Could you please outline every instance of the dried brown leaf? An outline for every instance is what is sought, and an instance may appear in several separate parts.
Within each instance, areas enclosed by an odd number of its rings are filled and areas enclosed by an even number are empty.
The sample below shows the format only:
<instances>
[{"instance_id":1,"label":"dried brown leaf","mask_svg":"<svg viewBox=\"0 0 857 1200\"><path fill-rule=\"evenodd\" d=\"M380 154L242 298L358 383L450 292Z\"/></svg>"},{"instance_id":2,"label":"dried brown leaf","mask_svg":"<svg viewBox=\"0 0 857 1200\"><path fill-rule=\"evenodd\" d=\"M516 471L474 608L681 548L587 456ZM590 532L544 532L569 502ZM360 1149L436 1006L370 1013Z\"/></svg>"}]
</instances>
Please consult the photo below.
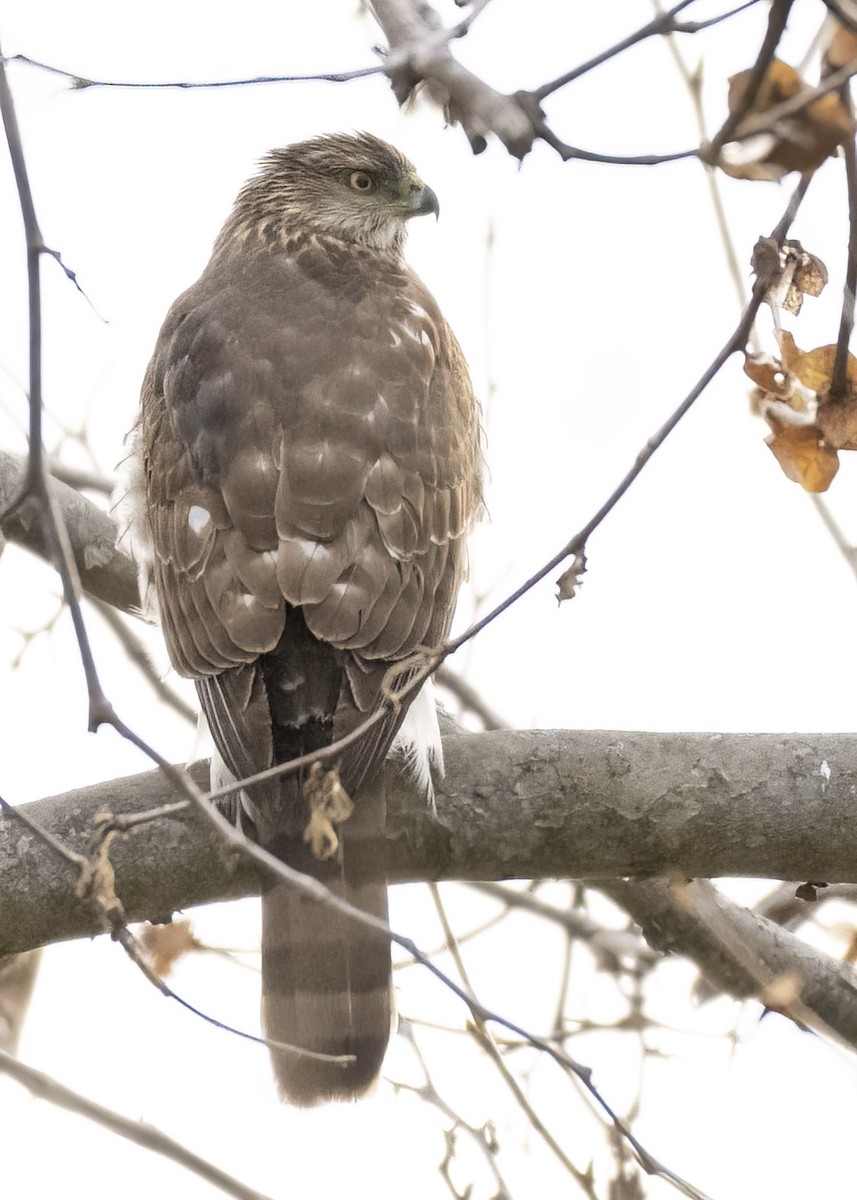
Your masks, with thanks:
<instances>
[{"instance_id":1,"label":"dried brown leaf","mask_svg":"<svg viewBox=\"0 0 857 1200\"><path fill-rule=\"evenodd\" d=\"M812 493L821 493L828 489L839 468L837 451L827 444L820 430L814 425L782 425L765 440L787 477Z\"/></svg>"},{"instance_id":2,"label":"dried brown leaf","mask_svg":"<svg viewBox=\"0 0 857 1200\"><path fill-rule=\"evenodd\" d=\"M844 142L853 135L854 127L849 113L839 94L829 93L814 100L801 110L788 116L775 116L777 106L809 89L793 67L775 58L767 70L751 106L744 111L752 69L741 72L729 80L728 103L730 115L742 115L734 134L736 142L747 139L732 158L721 158L720 166L730 176L741 179L779 179L789 172L814 170ZM772 114L772 126L767 130L758 128L759 117Z\"/></svg>"},{"instance_id":3,"label":"dried brown leaf","mask_svg":"<svg viewBox=\"0 0 857 1200\"><path fill-rule=\"evenodd\" d=\"M557 580L557 599L559 603L572 599L581 586L583 581L582 577L586 569L586 558L584 553L576 555L571 565Z\"/></svg>"},{"instance_id":4,"label":"dried brown leaf","mask_svg":"<svg viewBox=\"0 0 857 1200\"><path fill-rule=\"evenodd\" d=\"M795 390L795 377L778 359L766 354L753 355L745 354L744 372L757 386L762 392L757 411L761 411L761 400L772 398L785 402L789 401Z\"/></svg>"},{"instance_id":5,"label":"dried brown leaf","mask_svg":"<svg viewBox=\"0 0 857 1200\"><path fill-rule=\"evenodd\" d=\"M166 924L146 924L140 932L139 939L153 970L158 976L165 977L170 974L177 961L187 953L195 949L197 944L192 932L192 926L190 920L182 919Z\"/></svg>"},{"instance_id":6,"label":"dried brown leaf","mask_svg":"<svg viewBox=\"0 0 857 1200\"><path fill-rule=\"evenodd\" d=\"M785 241L781 246L772 238L759 238L754 248L751 260L751 268L764 289L766 302L773 308L784 308L796 315L800 312L804 295L819 296L827 282L827 269L821 260L804 249L799 241L792 239Z\"/></svg>"},{"instance_id":7,"label":"dried brown leaf","mask_svg":"<svg viewBox=\"0 0 857 1200\"><path fill-rule=\"evenodd\" d=\"M820 295L828 281L828 274L826 266L821 259L805 250L798 241L789 241L784 244L790 248L793 253L799 255L799 260L792 285L804 294L816 297Z\"/></svg>"}]
</instances>

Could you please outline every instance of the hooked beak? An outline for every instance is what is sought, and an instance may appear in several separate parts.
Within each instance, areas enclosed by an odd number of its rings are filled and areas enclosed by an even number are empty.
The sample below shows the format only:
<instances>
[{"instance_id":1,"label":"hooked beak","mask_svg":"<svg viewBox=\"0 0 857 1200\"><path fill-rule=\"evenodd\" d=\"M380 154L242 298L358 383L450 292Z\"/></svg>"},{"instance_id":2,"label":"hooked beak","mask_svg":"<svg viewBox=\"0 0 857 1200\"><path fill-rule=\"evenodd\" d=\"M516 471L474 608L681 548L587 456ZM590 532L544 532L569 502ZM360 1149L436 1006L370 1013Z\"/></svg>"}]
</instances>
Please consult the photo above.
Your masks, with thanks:
<instances>
[{"instance_id":1,"label":"hooked beak","mask_svg":"<svg viewBox=\"0 0 857 1200\"><path fill-rule=\"evenodd\" d=\"M411 187L408 197L408 217L432 213L439 219L439 203L436 193L429 187L421 183L416 183Z\"/></svg>"}]
</instances>

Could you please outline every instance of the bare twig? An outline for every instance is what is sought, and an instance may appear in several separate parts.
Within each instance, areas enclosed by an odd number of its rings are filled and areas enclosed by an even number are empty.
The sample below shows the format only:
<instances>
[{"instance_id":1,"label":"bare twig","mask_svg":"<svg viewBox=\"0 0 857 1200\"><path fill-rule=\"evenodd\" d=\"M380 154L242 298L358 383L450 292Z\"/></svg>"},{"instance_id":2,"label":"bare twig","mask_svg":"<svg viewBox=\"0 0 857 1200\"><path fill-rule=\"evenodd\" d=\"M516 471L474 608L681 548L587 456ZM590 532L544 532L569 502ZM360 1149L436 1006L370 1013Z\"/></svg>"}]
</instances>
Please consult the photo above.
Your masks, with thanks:
<instances>
[{"instance_id":1,"label":"bare twig","mask_svg":"<svg viewBox=\"0 0 857 1200\"><path fill-rule=\"evenodd\" d=\"M740 268L736 249L726 215L717 172L712 166L705 164L705 172L712 206L730 277L734 286L739 307L743 309L747 302L746 272ZM702 99L702 73L701 66L693 72L689 69L674 37L666 36L667 47L691 98L701 145L707 144L709 139ZM754 343L758 341L754 329L750 335ZM654 7L660 11L660 0L654 0Z\"/></svg>"},{"instance_id":2,"label":"bare twig","mask_svg":"<svg viewBox=\"0 0 857 1200\"><path fill-rule=\"evenodd\" d=\"M575 68L533 90L530 94L539 102L560 89L633 46L653 36L681 33L693 33L726 20L754 5L758 0L750 0L729 11L709 20L694 22L679 22L675 19L679 12L688 7L694 0L683 0L621 41Z\"/></svg>"},{"instance_id":3,"label":"bare twig","mask_svg":"<svg viewBox=\"0 0 857 1200\"><path fill-rule=\"evenodd\" d=\"M395 1091L408 1091L436 1108L453 1124L448 1136L447 1156L441 1170L451 1162L454 1152L454 1133L460 1129L466 1132L483 1155L499 1189L494 1200L511 1200L511 1193L501 1173L497 1160L497 1147L487 1128L473 1125L453 1109L437 1090L418 1042L413 1031L413 1021L400 1017L397 1032L409 1045L423 1073L423 1083L416 1086L399 1081L391 1081ZM445 1177L452 1191L452 1186L447 1173Z\"/></svg>"},{"instance_id":4,"label":"bare twig","mask_svg":"<svg viewBox=\"0 0 857 1200\"><path fill-rule=\"evenodd\" d=\"M834 402L845 397L849 387L847 372L850 340L854 325L855 290L857 290L857 155L854 138L850 137L843 145L848 204L848 215L849 231L846 269L839 329L829 391L829 401ZM853 109L847 89L843 87L842 100L853 119Z\"/></svg>"},{"instance_id":5,"label":"bare twig","mask_svg":"<svg viewBox=\"0 0 857 1200\"><path fill-rule=\"evenodd\" d=\"M852 572L857 576L857 548L848 541L840 527L831 514L829 509L820 496L810 493L810 499L824 525Z\"/></svg>"},{"instance_id":6,"label":"bare twig","mask_svg":"<svg viewBox=\"0 0 857 1200\"><path fill-rule=\"evenodd\" d=\"M732 139L733 135L752 108L762 83L773 59L787 23L789 13L795 0L773 0L769 13L766 32L743 93L741 102L729 116L710 144L711 161L716 161L723 146Z\"/></svg>"},{"instance_id":7,"label":"bare twig","mask_svg":"<svg viewBox=\"0 0 857 1200\"><path fill-rule=\"evenodd\" d=\"M97 470L69 466L53 456L49 459L49 471L52 476L72 488L95 491L108 498L112 496L116 485L114 479Z\"/></svg>"},{"instance_id":8,"label":"bare twig","mask_svg":"<svg viewBox=\"0 0 857 1200\"><path fill-rule=\"evenodd\" d=\"M41 960L41 950L37 949L21 954L0 958L0 1048L11 1054L15 1054Z\"/></svg>"},{"instance_id":9,"label":"bare twig","mask_svg":"<svg viewBox=\"0 0 857 1200\"><path fill-rule=\"evenodd\" d=\"M507 1086L533 1128L542 1138L547 1146L584 1193L593 1200L597 1200L591 1171L581 1171L570 1159L550 1132L534 1109L503 1058L490 1030L478 1014L478 1004L459 947L442 902L437 884L430 882L429 887L445 936L447 947L453 959L463 986L471 997L474 1007L475 1032L479 1043L494 1063Z\"/></svg>"},{"instance_id":10,"label":"bare twig","mask_svg":"<svg viewBox=\"0 0 857 1200\"><path fill-rule=\"evenodd\" d=\"M197 711L176 692L166 684L157 671L145 647L112 606L98 599L93 599L93 603L101 618L109 627L121 645L130 662L134 665L160 700L169 707L173 709L188 723L195 725L197 721Z\"/></svg>"},{"instance_id":11,"label":"bare twig","mask_svg":"<svg viewBox=\"0 0 857 1200\"><path fill-rule=\"evenodd\" d=\"M559 909L555 905L547 904L531 891L519 891L499 883L480 881L467 884L471 889L492 897L510 908L520 908L561 926L573 940L582 941L590 946L594 954L611 960L618 966L622 959L629 958L650 963L657 961L661 957L636 935L628 932L608 929L580 910L573 908Z\"/></svg>"},{"instance_id":12,"label":"bare twig","mask_svg":"<svg viewBox=\"0 0 857 1200\"><path fill-rule=\"evenodd\" d=\"M167 1158L238 1200L271 1200L267 1196L235 1179L152 1126L140 1121L133 1121L73 1091L46 1074L24 1064L0 1049L0 1073L5 1073L28 1089L33 1095L86 1118L118 1135Z\"/></svg>"},{"instance_id":13,"label":"bare twig","mask_svg":"<svg viewBox=\"0 0 857 1200\"><path fill-rule=\"evenodd\" d=\"M204 81L120 81L91 78L76 72L50 65L23 54L17 54L7 57L0 56L0 62L5 64L19 62L67 79L75 90L91 88L142 89L178 89L185 90L230 88L275 83L321 81L340 83L383 73L384 66L375 66L342 72L301 75L270 75L228 80Z\"/></svg>"},{"instance_id":14,"label":"bare twig","mask_svg":"<svg viewBox=\"0 0 857 1200\"><path fill-rule=\"evenodd\" d=\"M465 711L469 711L479 719L485 729L497 729L510 728L509 724L492 708L476 688L446 665L442 665L435 674L435 683L452 694Z\"/></svg>"},{"instance_id":15,"label":"bare twig","mask_svg":"<svg viewBox=\"0 0 857 1200\"><path fill-rule=\"evenodd\" d=\"M354 1061L353 1055L333 1055L311 1050L291 1044L265 1038L240 1029L226 1023L201 1010L186 1000L167 985L164 979L153 970L134 936L125 924L113 922L109 930L112 938L122 946L128 956L152 986L167 998L174 1001L195 1016L216 1028L251 1042L281 1051L312 1059L345 1066Z\"/></svg>"}]
</instances>

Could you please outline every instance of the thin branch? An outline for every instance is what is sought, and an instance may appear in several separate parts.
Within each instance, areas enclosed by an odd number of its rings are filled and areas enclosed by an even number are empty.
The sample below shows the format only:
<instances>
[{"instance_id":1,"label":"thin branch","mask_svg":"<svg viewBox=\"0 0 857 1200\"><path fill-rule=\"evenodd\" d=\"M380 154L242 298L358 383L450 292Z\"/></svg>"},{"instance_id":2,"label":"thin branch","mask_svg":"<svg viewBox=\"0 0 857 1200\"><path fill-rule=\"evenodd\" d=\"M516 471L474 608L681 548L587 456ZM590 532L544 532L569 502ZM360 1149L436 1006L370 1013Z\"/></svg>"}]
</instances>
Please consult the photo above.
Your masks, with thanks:
<instances>
[{"instance_id":1,"label":"thin branch","mask_svg":"<svg viewBox=\"0 0 857 1200\"><path fill-rule=\"evenodd\" d=\"M832 515L828 507L818 495L810 493L810 499L824 525L852 572L857 576L857 547L851 544Z\"/></svg>"},{"instance_id":2,"label":"thin branch","mask_svg":"<svg viewBox=\"0 0 857 1200\"><path fill-rule=\"evenodd\" d=\"M44 1073L24 1064L0 1049L0 1073L5 1073L28 1089L33 1095L90 1120L114 1133L167 1158L238 1200L270 1200L270 1198L224 1172L152 1126L140 1121L133 1121L75 1092Z\"/></svg>"},{"instance_id":3,"label":"thin branch","mask_svg":"<svg viewBox=\"0 0 857 1200\"><path fill-rule=\"evenodd\" d=\"M119 943L150 984L165 997L175 1002L195 1016L218 1029L259 1045L311 1059L344 1066L354 1061L353 1055L335 1055L311 1050L292 1044L265 1038L248 1032L221 1021L190 1003L166 984L165 980L153 970L134 936L125 924L112 922L109 932L112 938Z\"/></svg>"},{"instance_id":4,"label":"thin branch","mask_svg":"<svg viewBox=\"0 0 857 1200\"><path fill-rule=\"evenodd\" d=\"M439 668L434 677L435 683L440 687L448 691L459 703L464 711L469 711L477 717L486 729L507 729L511 727L488 703L477 689L448 666L444 665Z\"/></svg>"},{"instance_id":5,"label":"thin branch","mask_svg":"<svg viewBox=\"0 0 857 1200\"><path fill-rule=\"evenodd\" d=\"M464 1130L475 1143L483 1155L499 1189L493 1200L511 1200L511 1193L501 1173L497 1160L497 1145L486 1138L486 1128L472 1125L449 1105L437 1090L413 1030L414 1021L399 1017L398 1035L404 1039L410 1047L423 1073L423 1084L416 1086L398 1081L391 1081L395 1091L406 1091L416 1095L425 1102L433 1105L453 1123L452 1136L459 1129ZM452 1147L448 1147L446 1163L447 1168L452 1157ZM443 1176L451 1186L447 1173Z\"/></svg>"},{"instance_id":6,"label":"thin branch","mask_svg":"<svg viewBox=\"0 0 857 1200\"><path fill-rule=\"evenodd\" d=\"M15 1055L41 961L41 950L37 949L17 955L0 958L0 1048Z\"/></svg>"},{"instance_id":7,"label":"thin branch","mask_svg":"<svg viewBox=\"0 0 857 1200\"><path fill-rule=\"evenodd\" d=\"M846 270L839 329L828 397L831 403L844 398L848 391L849 382L847 372L849 356L849 344L854 325L855 292L857 288L857 152L853 136L843 144L848 203L848 220L849 228ZM847 89L843 88L842 99L853 119L853 109Z\"/></svg>"},{"instance_id":8,"label":"thin branch","mask_svg":"<svg viewBox=\"0 0 857 1200\"><path fill-rule=\"evenodd\" d=\"M743 308L747 302L746 276L739 264L735 245L727 219L717 171L710 164L705 164L705 173L714 214L730 277L734 286L739 308ZM702 74L701 65L693 72L689 69L674 37L668 35L666 39L667 48L688 91L692 103L701 145L707 144L709 140L702 98ZM655 8L660 10L660 0L653 0ZM758 341L754 330L751 336L754 342Z\"/></svg>"},{"instance_id":9,"label":"thin branch","mask_svg":"<svg viewBox=\"0 0 857 1200\"><path fill-rule=\"evenodd\" d=\"M297 75L268 75L226 80L204 81L122 81L91 78L76 72L50 65L23 54L17 54L7 57L0 56L0 64L19 62L67 79L76 91L89 88L148 89L178 89L185 90L230 88L274 83L319 81L340 83L384 73L384 66L375 66L340 72Z\"/></svg>"},{"instance_id":10,"label":"thin branch","mask_svg":"<svg viewBox=\"0 0 857 1200\"><path fill-rule=\"evenodd\" d=\"M597 1200L591 1172L581 1171L570 1159L537 1114L503 1058L490 1029L478 1015L475 1019L475 1030L480 1045L495 1064L503 1080L535 1131L541 1136L547 1146L585 1194L593 1200ZM447 947L452 957L464 988L472 999L472 1012L481 1007L476 999L454 932L450 924L436 883L432 882L429 887L436 910L443 929Z\"/></svg>"},{"instance_id":11,"label":"thin branch","mask_svg":"<svg viewBox=\"0 0 857 1200\"><path fill-rule=\"evenodd\" d=\"M197 722L197 710L166 684L157 671L145 647L112 606L98 599L93 599L92 602L97 611L119 642L129 660L137 669L158 698L186 721L194 726Z\"/></svg>"},{"instance_id":12,"label":"thin branch","mask_svg":"<svg viewBox=\"0 0 857 1200\"><path fill-rule=\"evenodd\" d=\"M114 479L96 470L69 466L53 456L49 460L49 471L52 476L74 489L95 491L109 499L113 494L116 484Z\"/></svg>"},{"instance_id":13,"label":"thin branch","mask_svg":"<svg viewBox=\"0 0 857 1200\"><path fill-rule=\"evenodd\" d=\"M0 109L14 173L26 237L29 323L29 385L30 441L26 477L22 490L0 517L0 523L6 520L30 497L42 508L49 549L59 570L78 645L89 697L89 729L94 732L102 723L116 724L116 717L101 687L80 607L80 582L69 536L63 521L61 508L53 492L47 470L42 437L42 369L40 260L43 253L49 252L43 240L37 219L12 95L8 85L5 65L0 56Z\"/></svg>"},{"instance_id":14,"label":"thin branch","mask_svg":"<svg viewBox=\"0 0 857 1200\"><path fill-rule=\"evenodd\" d=\"M696 22L679 22L675 19L679 12L688 7L694 0L683 0L616 44L575 68L533 90L530 94L539 102L560 89L633 46L653 36L681 33L694 33L722 22L755 5L759 0L750 0L716 17Z\"/></svg>"},{"instance_id":15,"label":"thin branch","mask_svg":"<svg viewBox=\"0 0 857 1200\"><path fill-rule=\"evenodd\" d=\"M485 881L474 881L466 885L471 889L498 900L509 908L519 908L558 925L564 929L571 939L585 942L598 957L611 959L617 967L623 959L629 958L650 963L657 961L659 957L649 946L636 935L625 930L612 930L601 925L586 913L574 908L560 909L543 901L531 891L519 891L499 883Z\"/></svg>"},{"instance_id":16,"label":"thin branch","mask_svg":"<svg viewBox=\"0 0 857 1200\"><path fill-rule=\"evenodd\" d=\"M766 32L746 84L740 105L729 115L718 133L712 141L709 148L712 160L716 161L723 146L730 141L747 114L751 111L765 76L775 55L777 48L785 30L789 14L795 0L773 0L769 13Z\"/></svg>"},{"instance_id":17,"label":"thin branch","mask_svg":"<svg viewBox=\"0 0 857 1200\"><path fill-rule=\"evenodd\" d=\"M822 2L829 12L833 15L845 26L853 32L857 33L857 18L852 10L849 10L848 3L843 4L837 0L822 0Z\"/></svg>"}]
</instances>

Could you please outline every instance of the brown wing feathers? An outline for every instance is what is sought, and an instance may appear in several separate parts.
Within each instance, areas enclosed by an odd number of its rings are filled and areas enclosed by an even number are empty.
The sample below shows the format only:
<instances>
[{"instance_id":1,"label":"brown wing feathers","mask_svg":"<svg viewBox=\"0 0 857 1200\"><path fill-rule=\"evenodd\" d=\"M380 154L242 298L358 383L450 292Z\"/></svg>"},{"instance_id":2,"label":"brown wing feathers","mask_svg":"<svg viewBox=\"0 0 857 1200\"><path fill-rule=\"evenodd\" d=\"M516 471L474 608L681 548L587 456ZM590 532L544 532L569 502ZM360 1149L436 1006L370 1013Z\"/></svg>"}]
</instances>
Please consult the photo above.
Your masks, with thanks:
<instances>
[{"instance_id":1,"label":"brown wing feathers","mask_svg":"<svg viewBox=\"0 0 857 1200\"><path fill-rule=\"evenodd\" d=\"M376 706L388 666L446 637L463 565L463 537L480 503L477 413L461 352L430 295L400 260L402 196L419 195L412 212L431 206L405 159L373 138L340 138L290 148L269 176L270 197L247 185L201 279L175 303L164 325L143 387L141 429L156 587L170 656L177 670L196 679L203 709L224 764L237 779L316 749L355 727ZM275 1051L274 1064L284 1093L299 1104L358 1094L378 1074L391 1014L389 942L275 884L263 900L263 1004L268 1037L331 1053L357 1055L349 1069ZM357 808L342 828L343 853L337 863L314 860L302 836L307 816L299 778L255 789L245 803L259 839L281 857L316 876L377 916L386 917L386 890L379 882L384 810L378 772L404 713L400 710L341 758L341 777ZM361 164L369 153L381 198L370 211L349 195L337 154ZM324 187L341 207L342 231L329 204L329 229L320 229L315 203L328 203Z\"/></svg>"}]
</instances>

